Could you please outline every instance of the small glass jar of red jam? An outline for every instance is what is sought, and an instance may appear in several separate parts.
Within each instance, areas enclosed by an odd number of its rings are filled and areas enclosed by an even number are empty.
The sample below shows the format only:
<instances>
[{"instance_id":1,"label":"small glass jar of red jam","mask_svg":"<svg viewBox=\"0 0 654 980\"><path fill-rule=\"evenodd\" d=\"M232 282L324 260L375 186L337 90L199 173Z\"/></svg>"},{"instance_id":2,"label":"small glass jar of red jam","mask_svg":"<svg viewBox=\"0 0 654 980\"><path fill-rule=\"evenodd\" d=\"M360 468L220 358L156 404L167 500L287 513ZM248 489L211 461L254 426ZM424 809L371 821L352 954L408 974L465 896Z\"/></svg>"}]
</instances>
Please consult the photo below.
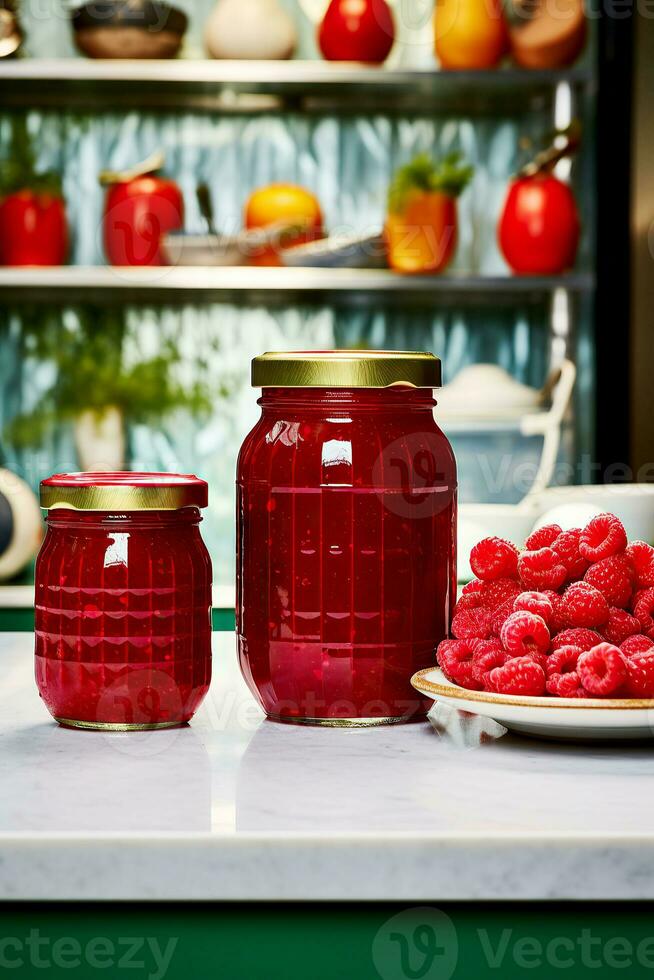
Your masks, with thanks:
<instances>
[{"instance_id":1,"label":"small glass jar of red jam","mask_svg":"<svg viewBox=\"0 0 654 980\"><path fill-rule=\"evenodd\" d=\"M447 635L456 592L456 467L451 447L435 420L433 390L441 385L440 361L431 354L409 352L337 351L263 354L252 362L252 384L262 388L261 416L240 450L237 478L237 628L240 665L248 685L272 719L291 722L352 726L401 722L424 714L426 705L409 683L415 671L433 665L437 645Z\"/></svg>"},{"instance_id":2,"label":"small glass jar of red jam","mask_svg":"<svg viewBox=\"0 0 654 980\"><path fill-rule=\"evenodd\" d=\"M63 725L81 728L125 731L175 727L189 721L208 691L211 674L211 561L200 533L201 509L207 505L207 484L195 476L158 473L86 473L58 474L40 483L41 506L47 510L47 533L36 562L35 603L36 680L41 697L56 720Z\"/></svg>"}]
</instances>

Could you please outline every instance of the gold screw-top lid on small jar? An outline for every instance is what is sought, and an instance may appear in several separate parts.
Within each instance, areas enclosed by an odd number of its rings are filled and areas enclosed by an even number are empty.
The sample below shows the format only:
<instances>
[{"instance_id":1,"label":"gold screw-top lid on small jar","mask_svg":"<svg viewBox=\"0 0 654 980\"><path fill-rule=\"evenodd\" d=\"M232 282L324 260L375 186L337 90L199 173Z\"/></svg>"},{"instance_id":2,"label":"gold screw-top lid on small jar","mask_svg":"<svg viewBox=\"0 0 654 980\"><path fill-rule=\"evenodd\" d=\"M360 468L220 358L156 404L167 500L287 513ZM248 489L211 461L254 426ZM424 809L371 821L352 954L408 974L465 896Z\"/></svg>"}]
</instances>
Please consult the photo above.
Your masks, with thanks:
<instances>
[{"instance_id":1,"label":"gold screw-top lid on small jar","mask_svg":"<svg viewBox=\"0 0 654 980\"><path fill-rule=\"evenodd\" d=\"M190 506L200 508L207 507L208 487L206 482L191 474L123 472L81 472L56 474L40 483L40 504L43 509L65 508L75 510L114 512L127 512L143 510L175 510Z\"/></svg>"},{"instance_id":2,"label":"gold screw-top lid on small jar","mask_svg":"<svg viewBox=\"0 0 654 980\"><path fill-rule=\"evenodd\" d=\"M267 352L254 358L252 362L252 387L302 388L307 387L332 388L336 387L355 388L382 388L403 385L419 388L439 388L442 383L440 359L431 353L408 351L354 350Z\"/></svg>"}]
</instances>

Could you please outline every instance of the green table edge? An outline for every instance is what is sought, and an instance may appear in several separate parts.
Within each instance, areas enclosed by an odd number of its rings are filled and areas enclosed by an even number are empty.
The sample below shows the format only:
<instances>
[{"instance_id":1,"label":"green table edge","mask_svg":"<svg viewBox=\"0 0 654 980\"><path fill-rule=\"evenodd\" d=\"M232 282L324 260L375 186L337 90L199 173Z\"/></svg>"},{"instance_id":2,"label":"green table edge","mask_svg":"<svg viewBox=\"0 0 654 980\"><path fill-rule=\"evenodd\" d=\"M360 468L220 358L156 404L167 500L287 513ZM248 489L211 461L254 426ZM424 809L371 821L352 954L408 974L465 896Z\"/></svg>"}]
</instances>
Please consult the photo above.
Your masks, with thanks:
<instances>
[{"instance_id":1,"label":"green table edge","mask_svg":"<svg viewBox=\"0 0 654 980\"><path fill-rule=\"evenodd\" d=\"M283 903L4 903L0 903L0 975L20 978L46 976L50 980L135 977L151 980L381 980L512 980L627 976L631 980L651 977L654 969L654 904L641 902L403 903Z\"/></svg>"}]
</instances>

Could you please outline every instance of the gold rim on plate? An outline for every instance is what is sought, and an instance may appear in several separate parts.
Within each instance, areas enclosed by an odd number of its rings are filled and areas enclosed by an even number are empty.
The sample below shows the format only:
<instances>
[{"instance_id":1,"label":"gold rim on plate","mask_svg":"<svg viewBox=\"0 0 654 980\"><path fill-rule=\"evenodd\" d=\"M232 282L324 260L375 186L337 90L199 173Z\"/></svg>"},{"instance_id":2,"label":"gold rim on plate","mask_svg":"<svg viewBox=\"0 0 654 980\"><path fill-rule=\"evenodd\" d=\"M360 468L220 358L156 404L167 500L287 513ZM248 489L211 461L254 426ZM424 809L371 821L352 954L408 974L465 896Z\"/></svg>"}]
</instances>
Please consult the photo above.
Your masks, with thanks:
<instances>
[{"instance_id":1,"label":"gold rim on plate","mask_svg":"<svg viewBox=\"0 0 654 980\"><path fill-rule=\"evenodd\" d=\"M436 683L426 679L426 675L438 670L440 675L444 676L438 667L430 667L416 672L411 679L413 687L425 694L461 700L509 706L546 708L550 709L571 708L586 710L591 709L636 710L654 710L654 699L608 699L592 698L584 699L549 697L526 697L468 690L452 683Z\"/></svg>"}]
</instances>

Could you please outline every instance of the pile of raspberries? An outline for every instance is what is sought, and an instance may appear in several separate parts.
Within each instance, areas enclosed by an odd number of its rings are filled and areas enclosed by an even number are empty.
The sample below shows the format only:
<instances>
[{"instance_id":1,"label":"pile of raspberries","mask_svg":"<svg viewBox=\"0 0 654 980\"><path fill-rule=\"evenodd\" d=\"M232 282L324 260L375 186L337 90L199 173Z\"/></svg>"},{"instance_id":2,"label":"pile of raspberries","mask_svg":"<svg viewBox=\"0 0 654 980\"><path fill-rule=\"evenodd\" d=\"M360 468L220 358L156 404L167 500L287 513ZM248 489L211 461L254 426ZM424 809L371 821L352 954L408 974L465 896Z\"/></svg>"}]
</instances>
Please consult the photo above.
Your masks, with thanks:
<instances>
[{"instance_id":1,"label":"pile of raspberries","mask_svg":"<svg viewBox=\"0 0 654 980\"><path fill-rule=\"evenodd\" d=\"M511 543L498 537L485 538L472 549L469 562L476 578L464 587L452 621L452 638L439 643L437 661L448 679L465 688L506 694L534 696L549 695L570 698L654 698L654 548L641 540L629 543L621 521L609 512L593 518L585 528L563 531L557 524L548 525L532 533L521 552Z\"/></svg>"}]
</instances>

